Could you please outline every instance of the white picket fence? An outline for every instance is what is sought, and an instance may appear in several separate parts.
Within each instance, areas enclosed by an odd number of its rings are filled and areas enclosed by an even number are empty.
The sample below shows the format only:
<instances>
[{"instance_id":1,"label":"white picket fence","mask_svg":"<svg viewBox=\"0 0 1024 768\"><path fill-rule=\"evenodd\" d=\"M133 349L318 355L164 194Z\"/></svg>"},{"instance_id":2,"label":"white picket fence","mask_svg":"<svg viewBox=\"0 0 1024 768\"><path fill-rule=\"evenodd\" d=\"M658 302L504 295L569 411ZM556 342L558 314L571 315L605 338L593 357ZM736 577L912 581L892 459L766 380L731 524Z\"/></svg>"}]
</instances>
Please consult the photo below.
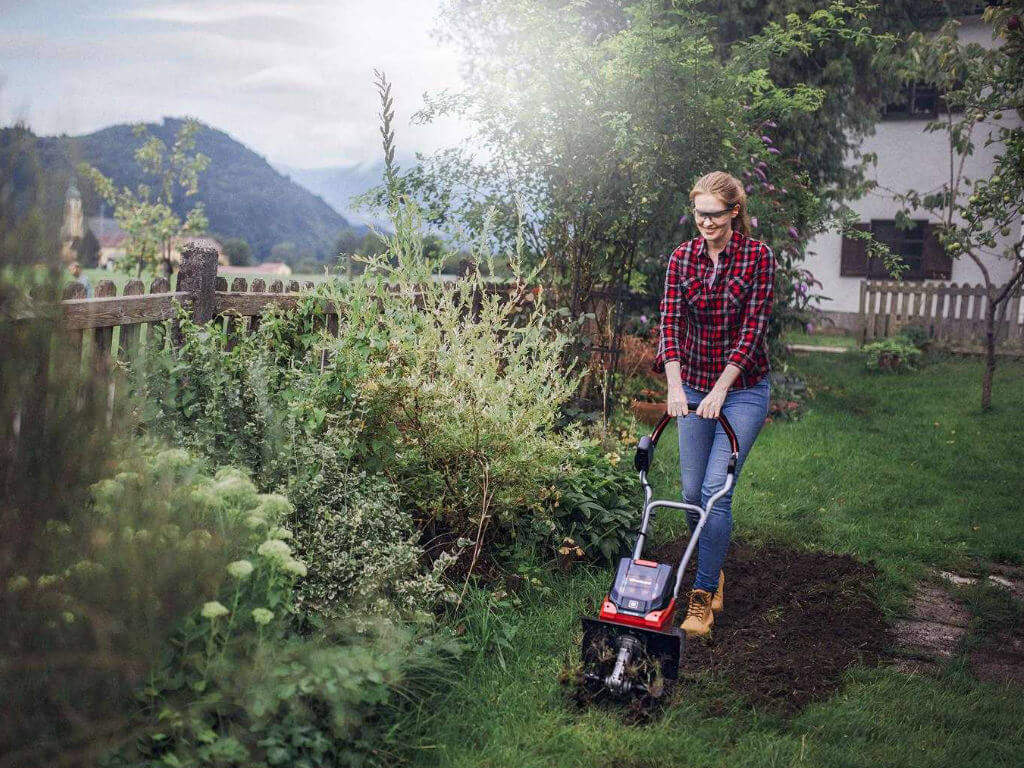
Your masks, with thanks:
<instances>
[{"instance_id":1,"label":"white picket fence","mask_svg":"<svg viewBox=\"0 0 1024 768\"><path fill-rule=\"evenodd\" d=\"M985 335L985 315L989 299L984 285L932 284L919 284L890 281L861 281L860 302L861 340L865 343L876 338L893 335L909 325L925 328L932 339L952 345L971 345L981 343ZM1002 317L997 319L996 332L997 343L1017 346L1024 345L1024 321L1021 293L1019 289L1003 306Z\"/></svg>"}]
</instances>

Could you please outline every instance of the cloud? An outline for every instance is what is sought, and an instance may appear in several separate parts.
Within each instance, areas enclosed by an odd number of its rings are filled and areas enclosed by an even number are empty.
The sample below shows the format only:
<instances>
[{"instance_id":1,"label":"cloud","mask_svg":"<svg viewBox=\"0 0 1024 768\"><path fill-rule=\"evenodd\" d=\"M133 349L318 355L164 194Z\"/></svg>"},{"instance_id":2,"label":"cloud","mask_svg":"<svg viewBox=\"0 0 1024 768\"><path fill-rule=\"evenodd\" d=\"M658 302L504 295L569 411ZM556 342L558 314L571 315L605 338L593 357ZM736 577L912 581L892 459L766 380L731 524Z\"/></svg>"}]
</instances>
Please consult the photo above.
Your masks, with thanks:
<instances>
[{"instance_id":1,"label":"cloud","mask_svg":"<svg viewBox=\"0 0 1024 768\"><path fill-rule=\"evenodd\" d=\"M192 3L188 2L168 3L146 8L131 9L120 14L120 18L186 24L208 24L250 18L295 18L301 15L302 9L294 3L248 1L250 2L212 2Z\"/></svg>"},{"instance_id":2,"label":"cloud","mask_svg":"<svg viewBox=\"0 0 1024 768\"><path fill-rule=\"evenodd\" d=\"M303 168L377 161L380 154L378 124L379 99L372 83L373 68L384 69L393 83L399 151L409 153L458 144L469 131L454 120L427 126L411 126L408 118L420 107L422 93L461 86L455 53L431 40L430 33L440 0L228 0L187 1L81 0L85 7L57 23L44 0L22 0L15 22L0 32L0 76L8 76L0 101L0 122L24 116L38 133L87 133L115 122L156 121L166 115L190 115L229 133L275 161Z\"/></svg>"},{"instance_id":3,"label":"cloud","mask_svg":"<svg viewBox=\"0 0 1024 768\"><path fill-rule=\"evenodd\" d=\"M238 83L241 88L261 91L296 90L314 93L321 92L327 85L322 72L310 66L284 64L263 69L242 78Z\"/></svg>"}]
</instances>

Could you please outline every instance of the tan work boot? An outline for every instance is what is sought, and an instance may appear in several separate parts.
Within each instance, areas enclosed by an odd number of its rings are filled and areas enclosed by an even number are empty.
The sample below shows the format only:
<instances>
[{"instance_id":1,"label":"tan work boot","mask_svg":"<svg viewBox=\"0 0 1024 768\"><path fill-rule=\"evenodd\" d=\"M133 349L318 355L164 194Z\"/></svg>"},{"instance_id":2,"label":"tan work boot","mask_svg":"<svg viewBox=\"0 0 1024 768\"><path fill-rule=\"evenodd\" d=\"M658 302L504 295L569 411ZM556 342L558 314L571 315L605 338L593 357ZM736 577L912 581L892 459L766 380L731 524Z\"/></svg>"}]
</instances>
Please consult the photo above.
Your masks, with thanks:
<instances>
[{"instance_id":1,"label":"tan work boot","mask_svg":"<svg viewBox=\"0 0 1024 768\"><path fill-rule=\"evenodd\" d=\"M711 604L711 608L715 615L721 613L724 609L724 570L721 570L717 589L713 597Z\"/></svg>"},{"instance_id":2,"label":"tan work boot","mask_svg":"<svg viewBox=\"0 0 1024 768\"><path fill-rule=\"evenodd\" d=\"M709 635L711 627L714 622L714 615L711 609L712 593L699 589L693 589L690 594L686 617L681 626L688 638L697 637L705 637Z\"/></svg>"}]
</instances>

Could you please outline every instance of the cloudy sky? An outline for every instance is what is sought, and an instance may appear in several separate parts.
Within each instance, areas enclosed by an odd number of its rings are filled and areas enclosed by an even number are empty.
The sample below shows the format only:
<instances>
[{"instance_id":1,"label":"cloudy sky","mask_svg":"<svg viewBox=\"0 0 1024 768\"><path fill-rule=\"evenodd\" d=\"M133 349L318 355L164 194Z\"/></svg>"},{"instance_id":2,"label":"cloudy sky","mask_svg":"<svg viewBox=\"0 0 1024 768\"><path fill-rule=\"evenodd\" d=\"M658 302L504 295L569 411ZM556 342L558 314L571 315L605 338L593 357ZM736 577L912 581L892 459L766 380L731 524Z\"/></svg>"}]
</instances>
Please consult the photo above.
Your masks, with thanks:
<instances>
[{"instance_id":1,"label":"cloudy sky","mask_svg":"<svg viewBox=\"0 0 1024 768\"><path fill-rule=\"evenodd\" d=\"M410 127L408 117L421 105L423 92L460 87L455 52L431 38L441 0L0 0L0 124L23 118L39 134L84 134L113 123L190 115L227 132L275 162L301 167L318 167L374 161L380 157L376 93L372 86L373 68L383 68L393 82L400 154L456 144L466 128L455 123Z\"/></svg>"}]
</instances>

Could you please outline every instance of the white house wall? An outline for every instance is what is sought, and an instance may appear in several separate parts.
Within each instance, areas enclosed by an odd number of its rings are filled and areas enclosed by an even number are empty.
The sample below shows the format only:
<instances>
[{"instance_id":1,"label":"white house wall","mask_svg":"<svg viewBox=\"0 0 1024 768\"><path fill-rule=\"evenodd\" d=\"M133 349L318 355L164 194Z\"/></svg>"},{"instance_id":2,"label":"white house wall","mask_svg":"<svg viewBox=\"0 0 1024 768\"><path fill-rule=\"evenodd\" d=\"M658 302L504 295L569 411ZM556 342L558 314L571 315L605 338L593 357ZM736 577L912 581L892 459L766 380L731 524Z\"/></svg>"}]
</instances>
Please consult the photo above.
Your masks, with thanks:
<instances>
[{"instance_id":1,"label":"white house wall","mask_svg":"<svg viewBox=\"0 0 1024 768\"><path fill-rule=\"evenodd\" d=\"M927 192L935 190L949 179L949 149L947 135L941 131L929 133L924 130L928 120L884 120L876 125L876 133L862 141L861 151L877 154L877 164L869 174L878 182L878 187L863 198L850 204L864 223L873 219L893 219L898 208L890 190ZM831 299L822 303L820 308L828 312L853 313L858 312L859 290L863 277L840 277L841 236L832 232L816 236L810 243L805 265L823 285L819 292ZM965 163L964 174L971 179L986 177L990 174L999 146L984 147L984 137L976 130L974 154ZM983 282L981 271L968 257L953 260L951 282L976 284ZM991 33L976 20L968 20L961 29L961 38L991 46ZM1011 262L991 255L984 260L993 281L1003 282L1011 275ZM997 237L998 252L1021 237L1021 224L1019 220L1008 237ZM929 218L919 211L913 214L914 218ZM1020 122L1014 115L1005 119ZM928 283L942 283L947 281L924 281Z\"/></svg>"}]
</instances>

